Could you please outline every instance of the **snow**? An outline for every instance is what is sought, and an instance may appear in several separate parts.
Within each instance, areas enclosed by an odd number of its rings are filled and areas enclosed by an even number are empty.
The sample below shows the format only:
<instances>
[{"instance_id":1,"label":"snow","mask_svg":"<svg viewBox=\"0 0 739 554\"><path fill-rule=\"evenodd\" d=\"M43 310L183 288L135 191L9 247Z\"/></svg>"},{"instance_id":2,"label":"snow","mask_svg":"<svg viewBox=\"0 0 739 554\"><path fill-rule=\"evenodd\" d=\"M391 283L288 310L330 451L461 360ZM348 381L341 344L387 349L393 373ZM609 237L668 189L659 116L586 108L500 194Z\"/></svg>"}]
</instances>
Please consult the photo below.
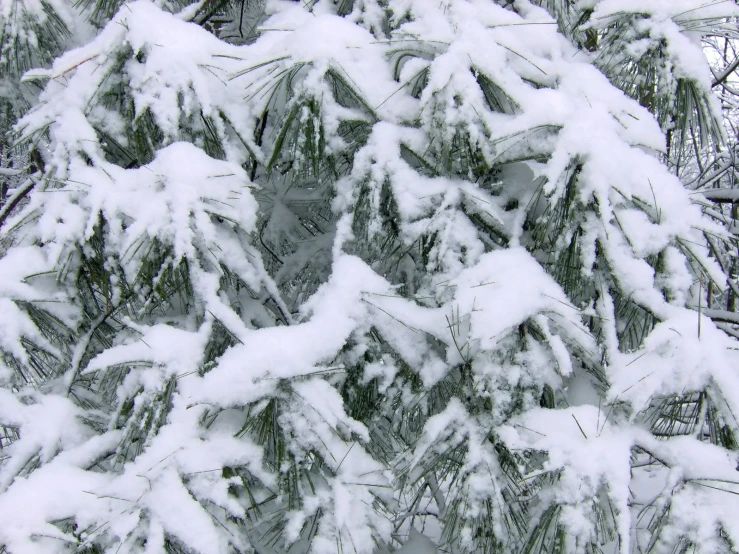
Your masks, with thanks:
<instances>
[{"instance_id":1,"label":"snow","mask_svg":"<svg viewBox=\"0 0 739 554\"><path fill-rule=\"evenodd\" d=\"M176 537L184 544L201 554L217 554L228 548L207 515L184 487L179 476L175 470L170 468L162 473L152 484L151 493L147 495L148 502L144 503L145 507L149 509L153 518L160 523L164 531Z\"/></svg>"},{"instance_id":2,"label":"snow","mask_svg":"<svg viewBox=\"0 0 739 554\"><path fill-rule=\"evenodd\" d=\"M11 552L27 552L31 554L58 552L59 543L55 540L50 543L33 540L34 535L74 542L74 538L62 533L51 522L79 514L83 516L89 508L91 495L87 491L104 485L110 478L104 474L87 472L83 468L114 448L120 437L116 432L104 436L93 437L76 448L69 448L45 466L34 471L32 476L17 479L0 497L0 516L5 523L0 530L0 539Z\"/></svg>"},{"instance_id":3,"label":"snow","mask_svg":"<svg viewBox=\"0 0 739 554\"><path fill-rule=\"evenodd\" d=\"M39 331L26 313L17 306L16 302L46 303L65 300L64 295L54 293L39 287L39 280L35 279L34 286L25 278L30 275L41 274L50 270L50 266L42 249L32 246L26 246L11 250L0 259L0 347L5 351L23 363L28 363L28 354L20 345L22 339L32 339L53 354L58 354L58 349ZM0 361L0 382L5 377L4 364Z\"/></svg>"},{"instance_id":4,"label":"snow","mask_svg":"<svg viewBox=\"0 0 739 554\"><path fill-rule=\"evenodd\" d=\"M684 534L706 551L719 550L717 527L739 544L739 526L730 516L739 505L715 484L736 495L736 452L702 442L707 406L694 434L657 439L646 424L657 400L703 390L721 424L736 429L739 401L737 343L710 320L736 323L736 314L714 309L697 310L696 279L706 275L722 286L727 278L706 247L706 237L727 238L729 231L706 216L697 201L734 201L734 189L708 189L692 195L663 162L665 130L649 111L617 88L593 65L600 60L567 41L548 12L523 0L503 6L488 0L389 0L390 28L383 30L380 3L356 2L350 17L339 17L330 1L312 5L270 0L258 40L243 46L228 44L193 22L194 7L175 15L146 0L128 3L85 44L26 76L29 81L49 80L37 103L15 127L22 140L38 140L48 167L5 223L0 281L0 424L18 431L0 458L0 545L12 553L53 553L94 543L113 551L163 553L169 540L202 554L249 550L283 524L285 542L273 548L303 547L310 529L312 553L379 553L387 544L406 554L446 551L481 549L478 531L492 533L508 547L523 540L509 524L530 494L532 523L551 505L567 532L565 551L581 551L599 536L601 509L612 518L618 540L605 547L624 554L641 550L636 503L670 508L660 545L669 550ZM635 21L623 54L637 60L664 39L665 79L687 79L710 95L712 77L688 12L712 19L739 15L739 8L689 0L647 3L628 0L581 0L578 7L592 7L591 25L605 31L620 17ZM639 344L625 344L623 304L631 302L657 321ZM338 132L346 122L363 123L371 130L355 152ZM126 168L102 139L102 132L137 158ZM150 116L161 136L142 147L136 136ZM57 372L44 381L30 353L49 357ZM502 109L489 105L479 77L500 89ZM352 403L365 392L372 416L363 421ZM55 317L51 330L38 323L28 305ZM423 72L428 80L416 99L408 86ZM547 386L556 392L556 409L541 408ZM313 144L320 171L302 153ZM515 468L504 466L502 448L510 452ZM316 287L287 290L313 278ZM634 462L645 455L659 470ZM33 376L24 383L14 363ZM410 515L423 501L429 513Z\"/></svg>"},{"instance_id":5,"label":"snow","mask_svg":"<svg viewBox=\"0 0 739 554\"><path fill-rule=\"evenodd\" d=\"M609 369L611 379L610 400L627 400L637 413L646 407L651 398L685 391L702 390L714 382L722 392L731 412L735 414L739 413L739 380L734 369L739 360L736 355L734 341L721 331L705 316L701 316L695 311L684 309L657 325L639 350L616 358Z\"/></svg>"},{"instance_id":6,"label":"snow","mask_svg":"<svg viewBox=\"0 0 739 554\"><path fill-rule=\"evenodd\" d=\"M634 440L632 430L620 428L605 419L596 406L579 406L571 409L553 410L539 409L530 411L520 418L514 418L509 426L500 429L500 435L509 447L515 449L533 449L549 453L542 472L558 472L557 486L547 495L549 501L566 507L563 513L567 526L581 544L591 539L594 533L593 512L587 500L596 498L603 486L616 513L619 535L622 539L621 552L629 552L628 536L631 523L628 505L629 496L628 491L631 478L631 450Z\"/></svg>"},{"instance_id":7,"label":"snow","mask_svg":"<svg viewBox=\"0 0 739 554\"><path fill-rule=\"evenodd\" d=\"M305 306L304 310L311 315L309 320L301 324L285 327L274 327L251 331L240 337L241 343L227 351L218 362L218 367L205 376L194 400L226 406L241 405L258 400L276 387L280 379L309 375L318 370L320 362L330 361L345 342L364 315L365 310L359 301L362 291L386 293L389 285L356 257L344 256L334 262L334 270L331 280L316 293ZM287 343L291 348L284 348Z\"/></svg>"}]
</instances>

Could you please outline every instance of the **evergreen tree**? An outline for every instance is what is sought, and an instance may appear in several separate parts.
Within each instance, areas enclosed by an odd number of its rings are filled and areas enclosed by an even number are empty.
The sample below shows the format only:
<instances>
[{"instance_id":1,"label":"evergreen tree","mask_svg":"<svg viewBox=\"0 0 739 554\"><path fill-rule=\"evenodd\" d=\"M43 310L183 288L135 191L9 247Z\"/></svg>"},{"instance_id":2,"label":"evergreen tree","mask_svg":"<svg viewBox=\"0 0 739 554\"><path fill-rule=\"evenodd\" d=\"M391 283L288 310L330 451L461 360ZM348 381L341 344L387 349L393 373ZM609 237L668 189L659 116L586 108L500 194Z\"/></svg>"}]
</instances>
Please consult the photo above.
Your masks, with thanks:
<instances>
[{"instance_id":1,"label":"evergreen tree","mask_svg":"<svg viewBox=\"0 0 739 554\"><path fill-rule=\"evenodd\" d=\"M433 552L474 553L738 552L739 386L737 287L733 123L714 91L731 89L729 77L739 63L705 58L704 49L735 39L739 7L734 2L597 0L411 0L132 2L93 0L75 5L17 0L3 4L0 75L17 94L5 96L0 230L0 552L21 553Z\"/></svg>"}]
</instances>

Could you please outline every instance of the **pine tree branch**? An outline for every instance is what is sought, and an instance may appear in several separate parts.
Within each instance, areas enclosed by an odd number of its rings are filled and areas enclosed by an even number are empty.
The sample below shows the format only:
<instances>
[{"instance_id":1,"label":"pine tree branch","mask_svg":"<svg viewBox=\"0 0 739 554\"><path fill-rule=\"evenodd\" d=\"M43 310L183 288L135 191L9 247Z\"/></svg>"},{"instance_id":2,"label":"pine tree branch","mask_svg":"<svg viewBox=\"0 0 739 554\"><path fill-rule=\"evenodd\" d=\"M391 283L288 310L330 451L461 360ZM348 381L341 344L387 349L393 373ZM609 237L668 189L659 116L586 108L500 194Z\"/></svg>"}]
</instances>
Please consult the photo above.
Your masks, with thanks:
<instances>
[{"instance_id":1,"label":"pine tree branch","mask_svg":"<svg viewBox=\"0 0 739 554\"><path fill-rule=\"evenodd\" d=\"M732 203L739 202L739 189L712 189L699 192L707 199L717 203Z\"/></svg>"},{"instance_id":2,"label":"pine tree branch","mask_svg":"<svg viewBox=\"0 0 739 554\"><path fill-rule=\"evenodd\" d=\"M0 176L17 176L23 174L28 170L26 169L21 170L6 168L0 168Z\"/></svg>"},{"instance_id":3,"label":"pine tree branch","mask_svg":"<svg viewBox=\"0 0 739 554\"><path fill-rule=\"evenodd\" d=\"M701 313L707 317L715 321L734 324L739 324L739 313L722 310L710 309L705 308L701 308ZM694 307L693 309L698 309Z\"/></svg>"},{"instance_id":4,"label":"pine tree branch","mask_svg":"<svg viewBox=\"0 0 739 554\"><path fill-rule=\"evenodd\" d=\"M6 220L12 212L25 197L33 190L37 183L36 181L29 177L15 192L0 209L0 227L1 229Z\"/></svg>"},{"instance_id":5,"label":"pine tree branch","mask_svg":"<svg viewBox=\"0 0 739 554\"><path fill-rule=\"evenodd\" d=\"M725 68L725 70L718 75L714 75L715 79L710 86L713 88L724 83L727 79L739 66L739 57L737 57L730 65Z\"/></svg>"},{"instance_id":6,"label":"pine tree branch","mask_svg":"<svg viewBox=\"0 0 739 554\"><path fill-rule=\"evenodd\" d=\"M82 369L82 361L89 349L94 335L97 330L131 298L132 293L124 296L116 306L110 307L93 321L89 330L82 338L75 349L70 369L64 374L64 383L65 391L67 396L71 393L75 380Z\"/></svg>"}]
</instances>

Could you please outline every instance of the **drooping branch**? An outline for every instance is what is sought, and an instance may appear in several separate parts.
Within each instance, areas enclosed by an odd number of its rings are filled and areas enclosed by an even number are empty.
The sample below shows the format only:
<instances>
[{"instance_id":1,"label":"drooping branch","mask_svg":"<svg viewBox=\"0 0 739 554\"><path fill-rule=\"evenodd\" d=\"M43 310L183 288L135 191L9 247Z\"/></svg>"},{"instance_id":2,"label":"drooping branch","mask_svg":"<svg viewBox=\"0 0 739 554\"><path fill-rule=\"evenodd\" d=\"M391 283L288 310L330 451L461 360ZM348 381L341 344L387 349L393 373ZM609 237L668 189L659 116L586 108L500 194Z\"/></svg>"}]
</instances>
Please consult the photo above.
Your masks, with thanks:
<instances>
[{"instance_id":1,"label":"drooping branch","mask_svg":"<svg viewBox=\"0 0 739 554\"><path fill-rule=\"evenodd\" d=\"M24 182L0 209L0 227L1 229L6 220L13 211L20 203L23 199L27 197L34 188L37 183L31 178L30 178Z\"/></svg>"}]
</instances>

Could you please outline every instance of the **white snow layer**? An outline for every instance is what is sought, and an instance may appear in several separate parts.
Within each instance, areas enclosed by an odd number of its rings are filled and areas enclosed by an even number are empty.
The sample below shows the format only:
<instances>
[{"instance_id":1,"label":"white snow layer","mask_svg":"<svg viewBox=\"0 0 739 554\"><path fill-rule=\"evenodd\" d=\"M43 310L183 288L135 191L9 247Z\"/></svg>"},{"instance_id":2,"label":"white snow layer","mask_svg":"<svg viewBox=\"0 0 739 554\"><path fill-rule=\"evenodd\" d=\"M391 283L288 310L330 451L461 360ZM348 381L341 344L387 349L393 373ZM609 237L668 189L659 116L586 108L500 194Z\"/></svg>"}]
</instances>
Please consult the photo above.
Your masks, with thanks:
<instances>
[{"instance_id":1,"label":"white snow layer","mask_svg":"<svg viewBox=\"0 0 739 554\"><path fill-rule=\"evenodd\" d=\"M370 430L347 415L340 394L323 375L350 340L360 353L370 329L375 329L428 388L461 364L468 364L476 386L495 407L488 420L471 415L458 400L429 422L408 459L419 466L438 438L470 442L464 469L479 486L469 509L478 509L486 495L500 494L478 476L496 463L489 447L480 445L491 425L510 450L546 452L544 471L560 475L546 498L564 506L561 516L578 545L593 535L592 500L605 493L614 507L620 552L629 552L632 526L629 494L632 450L640 447L664 462L672 488L670 532L686 532L708 552L718 526L739 545L736 497L702 484L736 480L736 456L690 437L658 441L633 420L654 398L707 389L725 399L726 414L739 414L738 358L734 342L704 317L686 308L692 283L687 257L720 283L723 276L703 245L703 233L724 234L693 202L681 183L654 154L664 150L664 134L649 112L609 84L587 55L570 45L544 10L517 0L518 14L486 0L389 0L394 17L407 17L389 41L376 40L370 1L364 16L337 17L331 3L318 2L312 12L293 2L271 1L261 37L251 46L229 46L197 26L142 0L128 3L89 44L62 55L44 75L50 79L39 104L18 125L25 137L48 129L50 174L6 226L21 229L27 216L37 218L22 242L0 259L0 348L26 364L25 338L55 349L16 303L67 301L70 293L26 277L58 268L70 249L92 238L104 218L106 247L119 257L122 275L134 282L153 243L167 249L173 265L186 260L203 318L144 323L122 318L127 332L81 368L81 350L65 373L68 388L76 377L135 362L118 391L119 398L157 394L169 379L177 379L170 413L138 457L112 472L97 471L95 462L116 451L124 437L112 426L97 433L83 422L83 410L66 393L0 389L0 423L19 429L20 439L4 449L0 470L0 544L14 554L51 553L78 540L51 523L74 517L85 545L106 534L128 552L145 540L147 553L163 552L166 535L203 554L246 548L245 541L222 530L205 505L231 517L246 518L244 507L231 496L221 468L244 465L266 491L275 486L277 476L262 466L263 448L228 427L200 425L211 406L224 410L267 402L290 379L291 402L279 421L297 457L318 451L334 476L309 494L303 508L291 514L285 533L294 540L309 517L324 512L313 553L336 552L336 540L350 536L356 552L373 552L375 538L389 541L394 527L372 504L394 484L391 473L365 449ZM325 134L334 138L341 121L362 120L372 124L371 136L354 158L351 172L336 184L335 211L340 214L330 278L284 325L258 328L220 292L221 266L271 299L280 297L250 241L259 208L243 165L249 158L265 162L270 154L253 141L256 117L267 107L273 76L305 63L294 96L318 101ZM573 162L580 167L575 194L577 206L594 206L581 214L583 275L593 276L598 251L622 293L661 320L635 351L618 351L613 300L605 289L597 305L576 306L544 268L540 257L519 246L528 206L540 189L550 207L565 199ZM388 278L350 252L352 211L363 185L376 213L388 185L396 202L400 237L406 243L437 233L418 300L400 297ZM490 165L529 158L506 175L530 177L521 183L519 208L505 213L491 192L470 179L423 176L400 151L431 152L461 132ZM150 112L164 142L150 163L126 170L108 161L99 142L100 130L127 146L123 116L95 101L99 91L117 80L127 83L137 117ZM696 4L693 0L649 3L648 20L655 38L665 38L676 72L710 89L710 75L698 44L674 22ZM542 384L558 388L603 356L608 385L602 412L595 404L552 410L537 408ZM462 209L476 210L507 230L511 248L490 251ZM204 352L214 324L224 325L236 342L201 376ZM367 106L349 109L336 101L325 77L330 70L345 77ZM226 160L205 155L203 139L184 135L202 117L211 118ZM644 1L592 0L595 21L624 13L646 13ZM494 82L511 100L506 113L490 111L475 77L479 73ZM397 83L386 59L395 43L416 44L424 54L402 66ZM398 370L390 358L364 370L389 388ZM413 532L401 553L434 552L434 544ZM404 87L423 70L429 82L418 100ZM504 354L518 336L529 342L525 354L509 360ZM584 321L601 317L605 336L599 344ZM667 271L658 275L646 258L663 252ZM57 308L57 317L73 328L78 316ZM383 232L379 218L368 225L370 238ZM609 420L605 403L627 407ZM325 154L342 150L344 143L332 138ZM556 243L561 251L573 237L565 231ZM125 292L116 287L109 301L115 306ZM505 420L518 401L525 413ZM537 342L524 332L528 324L543 338ZM2 365L0 379L8 381L12 370ZM528 391L521 400L513 394L518 387ZM718 5L704 8L717 18Z\"/></svg>"}]
</instances>

